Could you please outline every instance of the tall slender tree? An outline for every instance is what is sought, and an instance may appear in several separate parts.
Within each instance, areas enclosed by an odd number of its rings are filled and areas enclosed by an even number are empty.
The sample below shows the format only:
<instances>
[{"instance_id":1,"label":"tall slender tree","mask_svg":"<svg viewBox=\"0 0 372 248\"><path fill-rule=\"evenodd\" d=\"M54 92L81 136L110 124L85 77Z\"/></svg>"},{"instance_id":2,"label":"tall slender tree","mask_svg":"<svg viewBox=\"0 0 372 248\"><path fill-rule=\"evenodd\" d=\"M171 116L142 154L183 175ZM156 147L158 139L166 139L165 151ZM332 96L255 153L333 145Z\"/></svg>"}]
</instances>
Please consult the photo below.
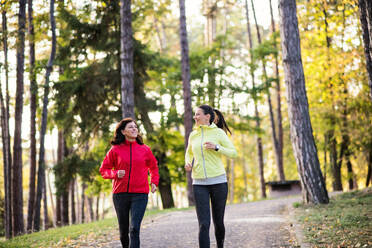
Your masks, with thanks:
<instances>
[{"instance_id":1,"label":"tall slender tree","mask_svg":"<svg viewBox=\"0 0 372 248\"><path fill-rule=\"evenodd\" d=\"M35 67L35 38L33 16L33 0L28 0L28 27L29 49L29 67L30 89L30 167L29 188L28 207L27 224L26 231L31 233L33 225L33 218L35 199L35 191L36 169L36 124L37 92L37 87Z\"/></svg>"},{"instance_id":2,"label":"tall slender tree","mask_svg":"<svg viewBox=\"0 0 372 248\"><path fill-rule=\"evenodd\" d=\"M56 52L56 26L54 14L54 0L50 0L50 20L52 35L52 40L50 56L46 67L45 82L44 87L43 106L41 126L40 137L39 159L38 168L38 173L37 190L35 206L34 225L34 230L39 232L40 228L40 218L41 198L44 193L44 225L47 229L47 211L46 198L45 171L45 144L44 146L47 123L48 109L49 95L49 89L50 75L52 71L53 67L54 60Z\"/></svg>"},{"instance_id":3,"label":"tall slender tree","mask_svg":"<svg viewBox=\"0 0 372 248\"><path fill-rule=\"evenodd\" d=\"M360 20L362 31L363 40L364 46L364 50L366 62L366 67L368 75L368 79L370 91L370 97L372 102L372 48L371 50L372 42L372 36L371 32L372 28L372 5L371 1L367 0L360 0L358 1L359 7Z\"/></svg>"},{"instance_id":4,"label":"tall slender tree","mask_svg":"<svg viewBox=\"0 0 372 248\"><path fill-rule=\"evenodd\" d=\"M301 56L300 40L298 26L296 4L296 0L279 0L280 26L280 31L284 70L286 86L287 86L288 107L290 123L290 128L292 144L302 185L304 202L321 203L328 203L329 199L320 167L314 138L312 133L312 129L310 120L308 103L305 85L305 81Z\"/></svg>"},{"instance_id":5,"label":"tall slender tree","mask_svg":"<svg viewBox=\"0 0 372 248\"><path fill-rule=\"evenodd\" d=\"M279 66L278 53L275 53L274 58L274 67L276 83L276 94L277 107L276 111L277 115L277 133L278 131L277 138L278 146L277 151L278 155L278 169L280 180L285 180L284 168L283 159L283 127L282 122L281 99L281 90L279 70ZM277 44L276 33L276 26L274 18L272 4L272 0L269 0L270 7L271 21L271 28L273 36L273 40L274 50L278 50Z\"/></svg>"},{"instance_id":6,"label":"tall slender tree","mask_svg":"<svg viewBox=\"0 0 372 248\"><path fill-rule=\"evenodd\" d=\"M133 42L132 21L131 4L131 0L120 0L120 5L121 35L120 41L121 49L120 53L121 65L121 86L122 108L122 117L130 117L134 118L134 86L133 77L134 73L133 68Z\"/></svg>"},{"instance_id":7,"label":"tall slender tree","mask_svg":"<svg viewBox=\"0 0 372 248\"><path fill-rule=\"evenodd\" d=\"M261 129L260 120L260 116L258 110L258 102L257 104L258 99L255 88L256 88L255 77L255 73L253 65L254 60L252 51L253 49L252 34L250 25L249 10L248 2L249 1L245 0L245 4L247 24L247 31L249 44L250 54L250 61L251 65L250 68L250 73L252 82L253 94L254 107L255 111L256 129L259 130ZM257 156L259 168L259 172L261 191L261 196L262 198L266 198L266 189L264 175L263 149L262 142L262 138L257 133L256 140L257 152Z\"/></svg>"},{"instance_id":8,"label":"tall slender tree","mask_svg":"<svg viewBox=\"0 0 372 248\"><path fill-rule=\"evenodd\" d=\"M272 134L273 145L275 154L277 169L280 182L285 180L283 165L280 162L279 148L279 144L276 132L276 127L273 110L271 98L270 87L267 87L266 93L267 95L267 100L269 108L269 113L271 126ZM255 21L255 25L257 34L258 42L260 44L262 44L261 32L260 31L258 24L254 5L253 0L251 0L251 3L253 15ZM266 63L263 58L262 61L263 77L265 81L268 81L268 79L266 67Z\"/></svg>"},{"instance_id":9,"label":"tall slender tree","mask_svg":"<svg viewBox=\"0 0 372 248\"><path fill-rule=\"evenodd\" d=\"M10 142L9 119L9 86L8 51L8 39L7 20L6 3L0 7L2 7L2 31L3 35L2 38L4 57L5 84L6 89L4 103L2 100L1 112L3 118L1 124L2 132L3 150L4 172L5 213L5 219L4 217L5 225L5 237L8 239L12 237L12 172L12 160Z\"/></svg>"},{"instance_id":10,"label":"tall slender tree","mask_svg":"<svg viewBox=\"0 0 372 248\"><path fill-rule=\"evenodd\" d=\"M24 82L24 62L25 40L26 18L26 0L20 0L19 3L18 26L17 45L17 53L16 57L17 61L17 79L16 94L15 117L15 121L13 153L13 173L12 177L13 183L12 205L13 209L13 235L16 236L24 233L23 204L23 191L22 178L23 174L22 165L22 122L23 104Z\"/></svg>"},{"instance_id":11,"label":"tall slender tree","mask_svg":"<svg viewBox=\"0 0 372 248\"><path fill-rule=\"evenodd\" d=\"M185 0L179 0L180 16L180 31L181 53L181 60L183 88L184 110L184 115L185 137L185 149L187 148L189 136L192 130L192 117L191 96L190 73L189 50L187 34L186 17L185 12ZM189 205L191 206L195 205L195 201L193 195L192 185L191 172L186 172L187 176L187 188Z\"/></svg>"}]
</instances>

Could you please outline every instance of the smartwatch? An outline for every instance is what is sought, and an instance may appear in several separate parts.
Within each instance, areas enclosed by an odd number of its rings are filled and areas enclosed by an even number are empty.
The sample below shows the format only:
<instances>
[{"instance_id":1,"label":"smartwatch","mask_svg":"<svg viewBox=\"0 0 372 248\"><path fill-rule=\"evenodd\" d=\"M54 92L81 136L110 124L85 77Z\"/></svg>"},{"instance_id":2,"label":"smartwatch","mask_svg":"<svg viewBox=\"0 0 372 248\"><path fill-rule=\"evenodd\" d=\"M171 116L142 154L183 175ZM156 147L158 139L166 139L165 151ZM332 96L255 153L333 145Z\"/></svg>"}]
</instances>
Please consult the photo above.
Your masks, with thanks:
<instances>
[{"instance_id":1,"label":"smartwatch","mask_svg":"<svg viewBox=\"0 0 372 248\"><path fill-rule=\"evenodd\" d=\"M215 147L215 151L218 151L220 148L221 147L217 144Z\"/></svg>"}]
</instances>

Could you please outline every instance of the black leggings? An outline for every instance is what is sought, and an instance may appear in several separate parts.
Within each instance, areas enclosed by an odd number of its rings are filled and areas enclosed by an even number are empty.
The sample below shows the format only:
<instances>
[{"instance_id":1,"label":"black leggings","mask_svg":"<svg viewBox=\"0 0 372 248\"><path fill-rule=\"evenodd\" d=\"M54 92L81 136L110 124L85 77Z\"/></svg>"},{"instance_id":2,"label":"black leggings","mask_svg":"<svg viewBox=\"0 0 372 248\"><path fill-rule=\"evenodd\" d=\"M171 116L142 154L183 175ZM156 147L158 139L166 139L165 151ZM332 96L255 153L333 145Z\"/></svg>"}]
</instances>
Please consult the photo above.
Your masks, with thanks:
<instances>
[{"instance_id":1,"label":"black leggings","mask_svg":"<svg viewBox=\"0 0 372 248\"><path fill-rule=\"evenodd\" d=\"M199 225L199 248L210 248L210 242L209 231L211 218L210 215L210 201L212 206L212 214L215 231L215 235L217 243L217 248L223 248L225 235L224 219L224 215L228 191L228 187L227 183L220 183L222 184L206 185L193 185L194 196L195 200L196 209Z\"/></svg>"},{"instance_id":2,"label":"black leggings","mask_svg":"<svg viewBox=\"0 0 372 248\"><path fill-rule=\"evenodd\" d=\"M123 248L140 248L140 237L139 239L141 222L143 218L146 208L148 200L148 195L140 193L117 193L113 195L113 201L118 219L120 233L120 237L121 243ZM128 234L130 231L130 243L129 241ZM130 224L130 230L129 227L129 222Z\"/></svg>"}]
</instances>

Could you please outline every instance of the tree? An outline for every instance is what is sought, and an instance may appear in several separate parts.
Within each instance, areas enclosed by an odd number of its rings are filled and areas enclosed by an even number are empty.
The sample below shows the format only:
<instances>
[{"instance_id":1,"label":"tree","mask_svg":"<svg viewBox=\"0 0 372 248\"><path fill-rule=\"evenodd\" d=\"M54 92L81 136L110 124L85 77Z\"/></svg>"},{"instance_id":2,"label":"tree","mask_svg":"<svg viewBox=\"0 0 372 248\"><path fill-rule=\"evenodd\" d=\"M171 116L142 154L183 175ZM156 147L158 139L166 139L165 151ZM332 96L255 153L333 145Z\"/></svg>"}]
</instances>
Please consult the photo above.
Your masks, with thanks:
<instances>
[{"instance_id":1,"label":"tree","mask_svg":"<svg viewBox=\"0 0 372 248\"><path fill-rule=\"evenodd\" d=\"M36 124L37 92L37 87L35 67L35 37L33 17L33 0L28 0L28 24L29 46L29 60L30 94L30 168L28 205L27 224L26 231L31 233L33 225L33 218L35 199L35 191L36 169Z\"/></svg>"},{"instance_id":2,"label":"tree","mask_svg":"<svg viewBox=\"0 0 372 248\"><path fill-rule=\"evenodd\" d=\"M47 229L47 218L46 197L45 172L45 146L44 144L47 125L48 108L49 96L49 87L50 75L52 71L53 67L54 60L56 52L56 26L54 14L54 0L50 0L50 20L52 35L52 45L49 59L46 66L43 103L42 120L41 124L40 137L39 161L38 170L38 177L35 212L34 219L34 230L39 232L40 228L40 215L41 199L43 193L44 195L44 225Z\"/></svg>"},{"instance_id":3,"label":"tree","mask_svg":"<svg viewBox=\"0 0 372 248\"><path fill-rule=\"evenodd\" d=\"M358 1L359 7L360 21L362 29L364 48L365 57L366 61L366 67L368 75L368 79L370 91L370 97L372 102L372 48L371 50L372 42L372 5L371 1L367 0L360 0Z\"/></svg>"},{"instance_id":4,"label":"tree","mask_svg":"<svg viewBox=\"0 0 372 248\"><path fill-rule=\"evenodd\" d=\"M122 113L122 118L129 117L134 118L134 95L133 74L134 76L133 67L133 48L132 25L131 0L120 0L120 13L121 33L120 40L121 50L120 54L121 64L121 79Z\"/></svg>"},{"instance_id":5,"label":"tree","mask_svg":"<svg viewBox=\"0 0 372 248\"><path fill-rule=\"evenodd\" d=\"M23 193L22 178L23 174L22 167L22 120L23 104L24 82L24 60L26 17L26 0L20 0L19 3L18 28L17 43L17 53L16 57L17 61L17 79L16 94L15 117L14 142L13 149L13 173L12 177L13 183L12 201L13 213L13 235L16 236L24 233L23 206Z\"/></svg>"},{"instance_id":6,"label":"tree","mask_svg":"<svg viewBox=\"0 0 372 248\"><path fill-rule=\"evenodd\" d=\"M7 19L6 4L4 3L2 11L2 31L3 35L2 39L4 55L5 82L6 91L5 100L1 99L1 113L2 117L1 122L3 150L4 172L4 184L5 206L5 237L8 239L12 237L12 172L12 159L10 143L9 118L9 93L8 84L9 80L8 57L8 40ZM2 87L0 87L1 91L1 97L2 95Z\"/></svg>"},{"instance_id":7,"label":"tree","mask_svg":"<svg viewBox=\"0 0 372 248\"><path fill-rule=\"evenodd\" d=\"M181 54L181 60L182 74L183 88L184 110L184 116L185 138L185 149L187 148L189 136L192 130L192 118L191 95L190 74L189 51L187 36L187 31L185 9L185 0L179 0L180 14L180 32ZM186 172L187 178L187 188L189 205L191 206L195 205L195 201L193 195L192 183L191 172Z\"/></svg>"},{"instance_id":8,"label":"tree","mask_svg":"<svg viewBox=\"0 0 372 248\"><path fill-rule=\"evenodd\" d=\"M302 185L304 202L321 203L329 203L328 195L320 168L314 137L313 137L306 92L304 74L302 64L299 33L297 17L296 4L296 0L280 0L279 3L281 45L282 49L285 80L287 88L288 108L290 123L290 128L292 144Z\"/></svg>"},{"instance_id":9,"label":"tree","mask_svg":"<svg viewBox=\"0 0 372 248\"><path fill-rule=\"evenodd\" d=\"M280 159L279 145L278 138L276 132L276 126L274 117L272 104L271 99L270 87L268 85L264 88L266 88L267 98L269 108L270 124L271 122L272 137L275 155L279 179L280 181L284 181L285 179L283 165L282 161ZM259 44L262 44L262 41L260 32L256 16L253 0L251 0L252 9L255 22L256 29L258 41ZM266 67L266 63L264 59L262 58L263 79L265 80L265 84L269 84L269 79L267 75Z\"/></svg>"},{"instance_id":10,"label":"tree","mask_svg":"<svg viewBox=\"0 0 372 248\"><path fill-rule=\"evenodd\" d=\"M252 50L253 52L253 46L251 29L250 24L249 13L249 9L247 0L245 0L246 17L247 21L247 31L249 44L250 54L250 73L252 82L252 86L254 90L253 93L254 108L255 108L256 129L259 130L261 129L260 122L260 118L258 110L257 97L255 87L256 87L255 78L254 65L253 67L254 60ZM261 196L262 198L266 198L266 188L264 176L264 171L263 152L262 139L259 134L256 136L257 156L259 168L259 172L261 191Z\"/></svg>"},{"instance_id":11,"label":"tree","mask_svg":"<svg viewBox=\"0 0 372 248\"><path fill-rule=\"evenodd\" d=\"M274 52L274 59L275 63L274 65L276 85L277 111L277 127L278 135L277 137L278 147L277 151L278 155L278 172L280 180L285 180L284 168L283 161L283 128L282 124L281 97L281 88L280 83L279 68L278 53ZM269 0L270 6L271 22L271 26L273 38L273 42L274 48L277 52L278 49L277 47L276 32L276 26L273 14L272 4L272 0Z\"/></svg>"}]
</instances>

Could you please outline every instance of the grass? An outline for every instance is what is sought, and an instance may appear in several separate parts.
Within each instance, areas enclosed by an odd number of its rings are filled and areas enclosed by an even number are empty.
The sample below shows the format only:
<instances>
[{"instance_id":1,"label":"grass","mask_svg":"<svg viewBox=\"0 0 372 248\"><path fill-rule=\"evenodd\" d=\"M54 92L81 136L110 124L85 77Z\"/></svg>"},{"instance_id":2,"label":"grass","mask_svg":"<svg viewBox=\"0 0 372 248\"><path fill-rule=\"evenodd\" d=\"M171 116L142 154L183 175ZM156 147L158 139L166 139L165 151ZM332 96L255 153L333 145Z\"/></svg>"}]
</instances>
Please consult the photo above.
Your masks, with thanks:
<instances>
[{"instance_id":1,"label":"grass","mask_svg":"<svg viewBox=\"0 0 372 248\"><path fill-rule=\"evenodd\" d=\"M37 232L16 237L10 240L0 242L0 247L18 248L29 247L71 247L90 246L95 244L99 247L106 247L101 244L107 244L119 238L118 226L116 218L110 218L103 220L84 224L80 224L50 229L49 230ZM168 209L164 210L149 210L145 212L145 217L163 214L173 211L186 210L184 209Z\"/></svg>"},{"instance_id":2,"label":"grass","mask_svg":"<svg viewBox=\"0 0 372 248\"><path fill-rule=\"evenodd\" d=\"M303 226L306 242L310 243L311 247L372 247L372 187L361 191L354 191L338 195L330 199L330 203L321 205L300 205L296 204L297 209L296 214L300 222Z\"/></svg>"}]
</instances>

